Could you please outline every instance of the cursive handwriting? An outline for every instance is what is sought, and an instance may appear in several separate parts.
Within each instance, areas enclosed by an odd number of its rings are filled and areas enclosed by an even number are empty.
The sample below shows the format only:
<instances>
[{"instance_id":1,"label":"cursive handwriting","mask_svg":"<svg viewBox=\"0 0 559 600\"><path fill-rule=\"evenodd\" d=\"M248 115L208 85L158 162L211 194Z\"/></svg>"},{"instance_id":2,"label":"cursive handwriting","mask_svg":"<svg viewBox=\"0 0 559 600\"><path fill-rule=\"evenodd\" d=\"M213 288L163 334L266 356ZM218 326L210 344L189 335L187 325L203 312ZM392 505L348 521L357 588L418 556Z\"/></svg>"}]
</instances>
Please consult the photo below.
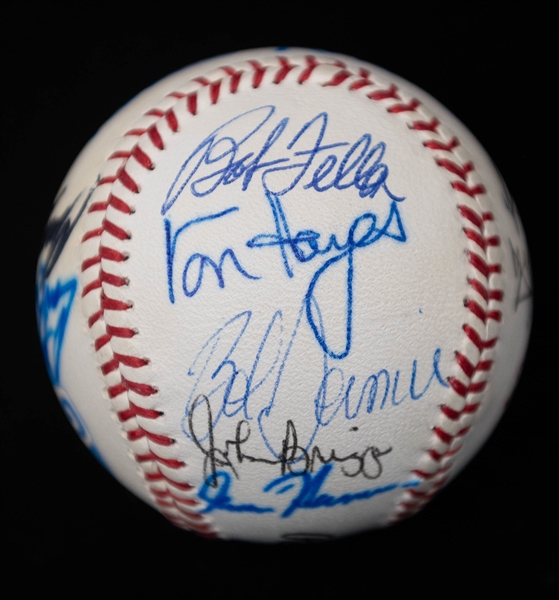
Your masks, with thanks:
<instances>
[{"instance_id":1,"label":"cursive handwriting","mask_svg":"<svg viewBox=\"0 0 559 600\"><path fill-rule=\"evenodd\" d=\"M204 396L211 405L211 427L207 426L205 431L194 436L200 442L205 441L215 430L222 419L234 418L256 423L262 440L275 460L280 460L282 449L271 440L266 432L268 427L277 432L285 421L280 409L283 373L297 338L304 310L303 304L292 332L284 332L282 311L276 311L263 334L252 362L239 364L236 349L243 346L252 317L252 311L245 311L236 315L210 336L187 370L193 382L186 403L182 429L187 438L193 439L189 424L190 416L198 396ZM340 367L331 365L329 356L321 351L320 356L323 366L322 374L313 386L315 390L310 398L299 397L300 405L309 407L309 421L314 423L313 428L304 441L298 436L297 444L310 453L315 438L320 429L327 427L337 418L351 421L360 415L395 409L405 402L420 401L434 384L449 387L440 371L441 349L435 348L426 366L419 368L419 359L414 359L409 370L382 368L378 370L373 369L360 380ZM277 425L276 414L281 418L281 426ZM251 333L248 338L257 337Z\"/></svg>"},{"instance_id":2,"label":"cursive handwriting","mask_svg":"<svg viewBox=\"0 0 559 600\"><path fill-rule=\"evenodd\" d=\"M282 518L290 517L296 510L305 509L328 508L341 505L348 505L356 501L369 499L375 496L389 492L399 488L406 488L418 486L419 481L412 481L401 483L394 483L351 493L346 493L337 496L326 493L321 489L333 469L333 465L325 465L314 475L307 473L298 478L291 474L277 478L264 487L265 493L277 488L277 494L283 494L295 488L298 483L300 489L281 514Z\"/></svg>"},{"instance_id":3,"label":"cursive handwriting","mask_svg":"<svg viewBox=\"0 0 559 600\"><path fill-rule=\"evenodd\" d=\"M281 496L294 491L287 505L280 513L281 518L289 518L298 510L312 510L320 508L330 508L342 505L348 505L357 501L368 500L376 496L390 492L397 489L407 489L418 485L419 481L398 482L354 492L347 492L340 495L334 495L323 491L323 487L333 469L333 465L327 464L322 466L316 474L306 473L300 475L288 474L274 479L263 487L263 492L268 493L274 491L276 495ZM264 513L276 512L275 508L260 506L253 504L236 504L231 494L232 480L231 475L225 471L218 471L215 476L216 484L211 476L205 480L198 493L199 497L207 504L201 513L210 513L216 510L221 510L231 512L241 512Z\"/></svg>"},{"instance_id":4,"label":"cursive handwriting","mask_svg":"<svg viewBox=\"0 0 559 600\"><path fill-rule=\"evenodd\" d=\"M260 234L248 241L247 246L253 248L279 246L284 268L288 277L293 277L293 268L289 260L288 249L295 260L301 263L309 262L320 256L332 255L316 271L312 277L304 297L306 316L314 336L325 353L332 358L343 359L349 354L351 347L352 331L354 268L354 253L375 243L385 236L400 242L406 242L406 235L396 203L392 203L388 216L383 224L379 225L376 214L366 212L357 217L350 225L344 242L340 242L334 233L329 235L321 247L321 233L307 229L292 235L285 212L279 197L268 193L267 197L272 211L276 231L272 234ZM319 308L315 292L318 283L334 266L342 260L346 262L345 289L336 292L328 291L342 299L345 306L345 344L343 350L335 352L327 341L321 317L313 307Z\"/></svg>"},{"instance_id":5,"label":"cursive handwriting","mask_svg":"<svg viewBox=\"0 0 559 600\"><path fill-rule=\"evenodd\" d=\"M285 436L281 443L282 449L278 459L271 459L256 457L246 453L243 447L252 435L249 422L245 420L238 421L234 439L225 440L223 449L216 448L213 426L213 420L210 403L207 397L201 395L196 398L189 414L188 425L191 438L204 456L204 480L210 472L210 480L217 486L217 468L228 467L238 478L238 474L232 461L233 457L239 465L245 462L280 466L281 475L288 473L295 475L303 475L307 473L313 473L317 464L323 465L336 463L341 465L341 471L344 476L353 478L361 475L367 479L377 479L382 473L381 457L391 452L393 448L382 450L372 445L361 452L352 452L340 457L333 448L326 456L316 444L310 451L298 445L297 433L293 421L287 419ZM196 433L194 424L195 414L201 410L205 412L201 417L207 426L200 435Z\"/></svg>"},{"instance_id":6,"label":"cursive handwriting","mask_svg":"<svg viewBox=\"0 0 559 600\"><path fill-rule=\"evenodd\" d=\"M186 261L182 274L182 289L186 297L193 297L198 291L202 283L205 268L209 267L213 270L220 288L225 288L225 282L223 274L224 261L228 257L233 265L242 276L249 279L259 279L260 277L249 274L241 265L237 258L233 249L225 248L217 262L210 257L199 253L192 254ZM219 219L233 212L239 211L238 207L231 207L220 212L202 216L184 223L174 231L170 219L164 219L166 247L166 263L169 299L171 303L175 303L175 296L173 280L174 276L174 266L177 244L179 237L187 232L192 226ZM195 271L195 283L189 288L188 282L189 274Z\"/></svg>"},{"instance_id":7,"label":"cursive handwriting","mask_svg":"<svg viewBox=\"0 0 559 600\"><path fill-rule=\"evenodd\" d=\"M183 193L192 199L208 197L221 187L237 183L241 193L258 183L270 210L274 231L253 235L244 243L247 248L262 251L277 249L287 277L294 278L296 263L316 263L304 295L306 319L317 342L330 358L343 359L350 353L353 335L354 282L357 270L355 254L386 238L402 244L408 240L399 206L406 199L392 193L388 186L389 168L384 159L387 147L383 141L374 143L371 133L365 133L354 141L328 141L329 113L321 112L303 124L300 129L292 128L290 118L276 118L276 107L269 105L243 112L216 128L195 148L182 164L169 189L161 209L164 219L168 297L174 304L179 284L185 297L192 298L202 289L205 272L213 272L219 288L227 286L223 267L227 264L244 279L255 280L267 277L239 260L239 249L225 244L213 257L198 251L186 253L189 235L195 230L192 240L218 239L226 224L236 226L232 217L242 209L234 204L186 221L170 214L171 209ZM312 225L298 231L291 226L282 199L295 188L317 192L354 190L361 199L374 200L366 210L351 219L346 230L341 236L331 231L322 232ZM314 307L319 305L321 293L339 302L344 325L340 341L334 342L325 333L334 329L330 323L321 323ZM339 269L341 265L346 275L339 289L333 289L330 275ZM242 214L244 222L250 222L252 213Z\"/></svg>"},{"instance_id":8,"label":"cursive handwriting","mask_svg":"<svg viewBox=\"0 0 559 600\"><path fill-rule=\"evenodd\" d=\"M373 198L381 188L394 201L404 200L390 192L387 183L389 168L383 161L387 145L383 142L373 143L372 134L365 133L352 143L345 141L324 143L330 116L324 111L309 120L293 135L286 134L290 120L287 116L275 123L276 106L266 105L241 113L218 127L205 138L183 162L168 191L161 210L163 216L167 213L186 189L194 197L205 197L211 194L221 185L226 186L240 181L241 191L247 191L253 180L259 180L264 192L281 196L295 189L299 184L305 189L311 189L322 192L332 189L340 190L355 188L361 198ZM314 163L319 155L324 158L317 167ZM276 173L283 173L281 180L273 181ZM338 149L343 149L341 155L335 154Z\"/></svg>"}]
</instances>

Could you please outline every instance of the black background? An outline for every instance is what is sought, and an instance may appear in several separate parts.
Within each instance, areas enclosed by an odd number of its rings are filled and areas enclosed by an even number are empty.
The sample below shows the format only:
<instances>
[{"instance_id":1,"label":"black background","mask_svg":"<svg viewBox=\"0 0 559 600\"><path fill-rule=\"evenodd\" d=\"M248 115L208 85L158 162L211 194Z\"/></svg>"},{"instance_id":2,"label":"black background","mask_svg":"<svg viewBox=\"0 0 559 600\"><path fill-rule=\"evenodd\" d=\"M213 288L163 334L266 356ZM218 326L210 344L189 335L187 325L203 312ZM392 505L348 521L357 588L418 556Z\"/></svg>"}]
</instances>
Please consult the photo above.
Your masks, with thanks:
<instances>
[{"instance_id":1,"label":"black background","mask_svg":"<svg viewBox=\"0 0 559 600\"><path fill-rule=\"evenodd\" d=\"M141 598L153 581L169 594L176 587L183 597L199 592L237 597L267 597L274 593L289 597L392 593L397 596L425 589L435 594L530 589L533 598L545 598L558 583L555 428L557 423L556 314L556 218L552 212L557 203L557 52L551 2L433 2L392 4L342 2L305 8L302 3L212 3L203 1L198 9L195 3L80 3L66 9L57 3L11 3L2 9L2 141L1 145L3 310L2 411L2 540L7 553L7 574L22 590L30 585L67 592L96 585L115 591L115 580ZM175 529L113 480L88 453L66 421L48 381L37 338L34 309L34 272L44 226L60 183L76 155L101 124L135 94L167 74L195 61L239 49L286 45L325 49L358 57L393 71L430 92L461 119L489 151L517 203L531 252L535 293L533 332L524 371L508 409L492 437L463 473L419 515L390 529L365 533L327 544L263 546L233 542L209 542Z\"/></svg>"}]
</instances>

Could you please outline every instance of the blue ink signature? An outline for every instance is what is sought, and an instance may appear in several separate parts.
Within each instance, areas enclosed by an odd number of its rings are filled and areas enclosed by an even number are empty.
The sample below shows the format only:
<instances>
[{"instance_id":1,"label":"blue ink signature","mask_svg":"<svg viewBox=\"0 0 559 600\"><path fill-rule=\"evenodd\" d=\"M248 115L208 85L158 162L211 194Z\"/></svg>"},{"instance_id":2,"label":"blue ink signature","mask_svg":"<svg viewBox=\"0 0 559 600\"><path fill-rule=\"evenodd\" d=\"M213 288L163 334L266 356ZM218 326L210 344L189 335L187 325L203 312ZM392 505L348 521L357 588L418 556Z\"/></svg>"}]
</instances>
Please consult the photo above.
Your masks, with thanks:
<instances>
[{"instance_id":1,"label":"blue ink signature","mask_svg":"<svg viewBox=\"0 0 559 600\"><path fill-rule=\"evenodd\" d=\"M42 267L40 267L38 279L42 284L37 286L37 316L42 348L50 378L55 386L60 384L60 358L69 316L77 290L77 278L71 278L65 281L57 280L53 288L48 284L42 274Z\"/></svg>"},{"instance_id":2,"label":"blue ink signature","mask_svg":"<svg viewBox=\"0 0 559 600\"><path fill-rule=\"evenodd\" d=\"M228 257L241 275L249 279L259 279L260 277L249 274L241 265L232 248L227 248L222 253L217 263L208 256L197 253L190 256L185 265L182 275L182 288L185 296L190 297L194 296L200 288L202 282L205 267L209 265L214 271L220 288L224 288L225 282L223 275L224 260ZM222 218L228 214L238 211L238 207L231 207L220 212L203 216L186 222L173 232L170 219L164 219L166 246L166 261L169 299L171 303L175 303L175 296L173 282L174 261L178 239L186 230L194 225ZM196 282L192 288L188 289L188 272L197 265L198 267Z\"/></svg>"},{"instance_id":3,"label":"blue ink signature","mask_svg":"<svg viewBox=\"0 0 559 600\"><path fill-rule=\"evenodd\" d=\"M406 489L419 485L419 481L398 482L354 492L349 492L336 496L322 491L322 487L325 483L333 468L332 464L326 464L315 474L307 472L297 475L290 473L274 479L262 489L266 494L275 491L276 495L283 495L292 490L297 490L288 505L280 514L281 518L289 518L298 510L304 509L311 510L322 508L329 508L342 505L346 506L357 501L368 500L376 496L398 489ZM208 504L202 513L208 513L218 510L230 512L243 512L262 513L277 512L273 508L260 506L253 504L235 504L230 492L232 478L230 474L224 471L219 471L216 475L217 483L211 475L205 481L198 493L200 498Z\"/></svg>"},{"instance_id":4,"label":"blue ink signature","mask_svg":"<svg viewBox=\"0 0 559 600\"><path fill-rule=\"evenodd\" d=\"M66 280L57 280L52 287L47 281L47 272L55 264L51 261L46 264L41 264L38 271L36 293L37 318L42 350L50 379L56 388L60 403L68 419L83 442L104 468L109 471L107 466L93 440L84 420L68 397L62 386L60 372L62 350L69 317L76 295L78 284L77 279L73 277Z\"/></svg>"},{"instance_id":5,"label":"blue ink signature","mask_svg":"<svg viewBox=\"0 0 559 600\"><path fill-rule=\"evenodd\" d=\"M207 507L200 513L208 513L218 509L230 512L240 512L263 513L276 512L272 507L262 507L252 504L234 504L229 492L231 483L231 478L228 472L218 472L213 476L209 476L201 487L198 493L199 497L207 503Z\"/></svg>"},{"instance_id":6,"label":"blue ink signature","mask_svg":"<svg viewBox=\"0 0 559 600\"><path fill-rule=\"evenodd\" d=\"M318 257L337 252L334 256L325 261L312 277L305 296L306 317L314 335L324 352L334 359L344 359L349 353L351 348L352 328L354 267L354 252L359 249L366 248L384 237L388 237L400 242L406 242L406 236L396 202L392 202L389 214L384 224L379 227L377 223L377 216L369 211L356 218L350 226L345 243L340 243L333 233L321 249L320 244L321 233L311 230L303 230L292 236L286 216L279 197L271 194L266 194L272 210L276 230L275 234L261 234L248 241L246 245L252 248L259 247L279 246L284 267L288 277L293 277L293 270L287 254L287 247L299 263L309 262ZM311 310L316 303L315 289L321 277L337 263L347 258L347 273L345 294L338 295L345 298L346 311L345 346L341 352L335 352L327 345L323 328L318 326L317 321L318 315Z\"/></svg>"},{"instance_id":7,"label":"blue ink signature","mask_svg":"<svg viewBox=\"0 0 559 600\"><path fill-rule=\"evenodd\" d=\"M353 143L346 141L325 143L329 118L327 112L321 112L304 124L294 135L286 133L290 120L287 116L275 123L276 106L261 106L238 115L217 128L199 144L183 163L167 193L160 212L164 217L168 293L171 303L175 302L175 262L178 241L194 226L222 219L241 210L237 205L192 219L174 227L169 212L183 192L188 191L190 197L201 198L209 196L220 186L226 186L239 181L242 193L248 189L252 181L259 180L272 213L275 233L261 233L248 240L245 245L251 249L278 247L285 272L291 279L294 275L293 261L303 263L324 259L311 278L305 296L307 321L319 345L333 359L343 359L349 354L352 344L355 265L354 252L370 246L385 237L404 244L407 237L398 205L406 199L391 192L388 186L389 167L383 162L387 145L383 142L374 143L371 134L365 133ZM313 229L305 229L292 234L281 198L300 184L303 190L311 189L320 193L332 189L339 190L356 189L360 198L374 199L381 190L388 201L388 212L381 218L379 208L366 211L352 221L342 241L332 233L324 235ZM335 295L343 303L345 340L340 348L334 349L324 330L317 322L316 306L318 289L336 264L343 262L346 272L344 289ZM225 288L224 265L227 260L243 278L254 280L261 279L241 264L233 248L225 247L218 259L196 252L186 259L181 276L182 291L186 297L193 297L201 288L205 269L213 270L220 288ZM274 174L283 173L281 184L274 185ZM320 165L313 164L322 158Z\"/></svg>"},{"instance_id":8,"label":"blue ink signature","mask_svg":"<svg viewBox=\"0 0 559 600\"><path fill-rule=\"evenodd\" d=\"M372 136L366 132L352 144L346 141L323 144L329 118L327 112L321 112L307 122L287 141L284 135L290 120L286 116L273 126L272 118L276 112L276 106L266 105L244 112L221 125L206 137L184 161L166 195L161 211L163 217L186 189L195 197L204 197L210 195L221 185L229 185L240 180L242 191L246 191L258 172L263 191L280 197L295 189L309 171L310 176L302 188L323 192L333 188L339 190L355 188L361 198L373 198L381 188L394 202L405 199L391 193L386 182L389 174L388 166L382 161L387 145L381 141L373 145ZM290 183L279 188L272 183L272 175L278 172L290 172ZM311 168L317 155L340 148L348 148L342 158L333 153L328 154L317 167ZM265 136L264 125L271 128L263 143L257 142L255 137L258 132ZM287 152L288 156L266 157L273 149ZM257 146L251 150L248 145L252 142ZM241 131L236 140L234 134Z\"/></svg>"},{"instance_id":9,"label":"blue ink signature","mask_svg":"<svg viewBox=\"0 0 559 600\"><path fill-rule=\"evenodd\" d=\"M295 342L305 308L304 303L292 332L284 332L282 311L275 312L262 337L252 364L240 365L235 357L236 347L241 347L252 318L252 311L245 311L236 315L210 336L188 369L188 376L194 379L186 404L182 427L183 432L188 439L192 439L188 422L196 397L204 395L212 405L212 429L216 428L220 420L235 417L249 421L256 420L262 440L272 455L277 459L281 456L281 450L274 448L274 444L266 432L267 426L276 413L283 424L286 420L279 410L277 398L281 388L282 375ZM441 349L437 348L433 350L427 375L422 368L422 385L418 384L419 359L413 359L409 374L404 374L407 382L403 383L404 373L400 368L392 371L386 368L371 372L363 382L358 382L355 375L348 375L339 367L331 367L329 355L322 351L323 371L320 380L316 382L316 394L307 402L301 397L300 404L312 407L314 426L306 442L298 442L308 452L319 430L330 425L338 415L350 421L364 413L369 414L396 408L406 401L420 401L435 382L445 388L449 385L440 372ZM210 433L198 437L198 441L204 441ZM272 430L281 431L282 427L275 425Z\"/></svg>"}]
</instances>

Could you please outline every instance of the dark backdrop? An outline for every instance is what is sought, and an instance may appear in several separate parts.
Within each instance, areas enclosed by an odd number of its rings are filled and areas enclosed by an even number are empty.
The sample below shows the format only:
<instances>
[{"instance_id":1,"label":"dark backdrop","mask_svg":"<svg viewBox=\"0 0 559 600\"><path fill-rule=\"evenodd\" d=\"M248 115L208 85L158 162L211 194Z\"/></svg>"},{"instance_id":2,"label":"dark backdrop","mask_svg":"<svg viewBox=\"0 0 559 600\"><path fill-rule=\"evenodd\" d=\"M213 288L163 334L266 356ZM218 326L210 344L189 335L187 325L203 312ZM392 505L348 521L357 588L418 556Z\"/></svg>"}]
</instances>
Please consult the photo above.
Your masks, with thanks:
<instances>
[{"instance_id":1,"label":"dark backdrop","mask_svg":"<svg viewBox=\"0 0 559 600\"><path fill-rule=\"evenodd\" d=\"M381 589L397 596L423 590L440 595L469 589L481 594L487 588L503 593L525 587L542 599L557 585L557 512L555 432L557 425L556 313L557 239L553 209L557 202L557 57L550 2L433 2L392 4L342 2L303 8L303 4L202 2L199 9L195 3L78 3L67 9L56 3L11 2L2 9L2 136L1 151L2 221L3 324L2 397L2 522L6 572L22 589L30 585L80 595L94 584L113 591L115 580L130 590L126 597L147 597L147 585L154 581L168 594L176 585L185 597L195 591L231 596L330 597L360 593L378 596ZM49 383L37 339L34 310L34 271L42 234L56 191L73 159L99 126L133 95L165 75L192 62L234 50L272 45L293 45L337 51L375 63L416 83L444 103L471 129L492 156L517 203L531 249L535 294L533 333L523 374L509 408L491 439L463 473L419 515L391 529L366 533L327 544L270 546L206 541L177 530L115 482L91 457L65 419Z\"/></svg>"}]
</instances>

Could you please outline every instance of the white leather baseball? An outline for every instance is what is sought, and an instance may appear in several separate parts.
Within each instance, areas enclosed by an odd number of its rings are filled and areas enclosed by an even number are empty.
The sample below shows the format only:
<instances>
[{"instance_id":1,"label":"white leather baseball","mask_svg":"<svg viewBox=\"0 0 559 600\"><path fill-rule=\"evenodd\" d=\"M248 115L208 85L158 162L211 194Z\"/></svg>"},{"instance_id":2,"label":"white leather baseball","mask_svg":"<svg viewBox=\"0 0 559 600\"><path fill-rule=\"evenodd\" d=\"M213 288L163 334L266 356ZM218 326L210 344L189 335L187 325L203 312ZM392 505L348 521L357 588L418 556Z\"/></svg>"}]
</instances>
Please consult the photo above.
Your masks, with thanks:
<instances>
[{"instance_id":1,"label":"white leather baseball","mask_svg":"<svg viewBox=\"0 0 559 600\"><path fill-rule=\"evenodd\" d=\"M517 212L496 169L471 133L432 97L403 79L354 58L301 49L258 49L210 59L173 74L137 96L106 123L80 154L64 181L47 228L47 240L39 261L37 293L40 333L51 378L62 405L85 443L122 484L179 526L207 536L262 541L333 537L392 523L417 511L474 456L499 419L518 377L529 334L531 307L527 249Z\"/></svg>"}]
</instances>

